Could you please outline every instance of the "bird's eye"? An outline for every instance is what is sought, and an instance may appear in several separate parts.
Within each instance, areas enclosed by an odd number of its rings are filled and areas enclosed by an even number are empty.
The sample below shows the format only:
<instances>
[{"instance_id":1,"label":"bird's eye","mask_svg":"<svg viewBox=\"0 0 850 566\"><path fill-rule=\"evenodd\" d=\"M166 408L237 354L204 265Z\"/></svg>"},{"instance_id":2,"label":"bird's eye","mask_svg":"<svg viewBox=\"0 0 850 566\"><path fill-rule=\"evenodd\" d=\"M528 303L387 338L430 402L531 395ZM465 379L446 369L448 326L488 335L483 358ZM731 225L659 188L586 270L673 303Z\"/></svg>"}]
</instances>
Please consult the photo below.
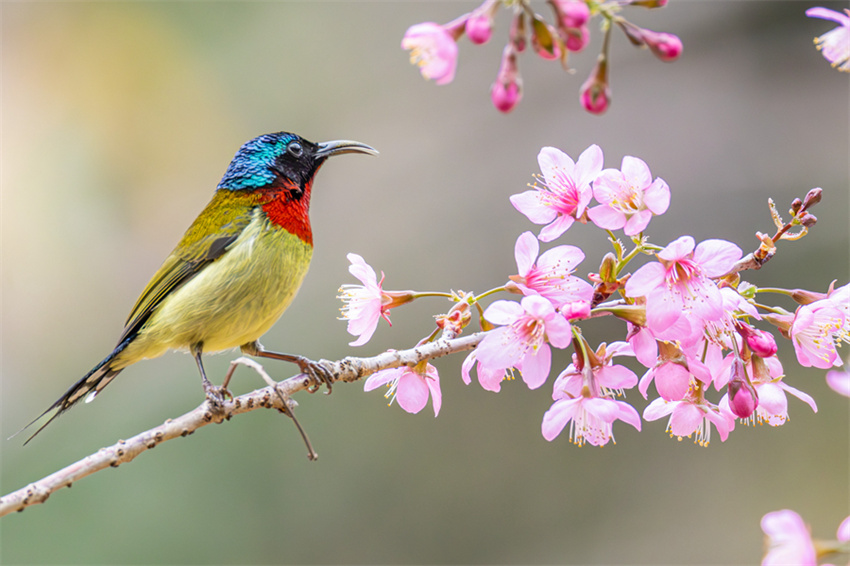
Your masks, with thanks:
<instances>
[{"instance_id":1,"label":"bird's eye","mask_svg":"<svg viewBox=\"0 0 850 566\"><path fill-rule=\"evenodd\" d=\"M300 143L296 142L292 142L287 146L287 150L292 157L300 158L303 154L303 149Z\"/></svg>"}]
</instances>

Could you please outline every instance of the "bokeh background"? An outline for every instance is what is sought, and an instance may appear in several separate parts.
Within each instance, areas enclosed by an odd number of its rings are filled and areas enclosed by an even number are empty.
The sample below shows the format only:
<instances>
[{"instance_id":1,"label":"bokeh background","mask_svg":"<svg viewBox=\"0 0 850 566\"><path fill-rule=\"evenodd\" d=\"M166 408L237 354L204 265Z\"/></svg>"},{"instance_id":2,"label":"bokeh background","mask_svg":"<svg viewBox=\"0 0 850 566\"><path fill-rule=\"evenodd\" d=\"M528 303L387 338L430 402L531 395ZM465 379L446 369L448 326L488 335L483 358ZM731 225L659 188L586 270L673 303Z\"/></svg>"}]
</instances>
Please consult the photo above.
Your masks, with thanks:
<instances>
[{"instance_id":1,"label":"bokeh background","mask_svg":"<svg viewBox=\"0 0 850 566\"><path fill-rule=\"evenodd\" d=\"M578 88L594 64L602 36L595 27L591 47L571 59L575 75L528 52L520 60L526 96L509 116L492 109L488 93L507 33L507 12L501 12L492 43L479 48L462 39L457 79L443 88L423 81L398 44L407 26L423 21L447 22L477 4L458 2L76 2L2 3L2 437L20 428L109 352L138 293L206 202L238 146L258 134L289 129L312 140L357 139L380 149L380 158L345 156L329 163L319 175L313 198L314 262L299 298L263 341L271 348L331 359L411 346L434 326L431 317L449 306L435 299L394 311L392 330L383 324L369 345L353 350L334 295L349 277L345 253L357 252L386 276L386 288L484 291L514 273L513 242L533 226L507 202L532 180L540 147L554 145L575 157L592 142L604 148L606 167L618 167L623 155L638 155L673 188L671 211L650 224L651 239L662 245L683 234L729 239L752 251L755 230L772 231L766 200L772 196L782 210L814 185L825 188L817 227L800 243L785 243L763 271L746 275L753 283L824 290L831 280L848 281L848 76L832 70L811 43L835 24L803 16L809 2L673 2L665 10L628 10L636 24L681 35L686 49L678 62L668 65L629 45L620 32L613 36L611 74L613 105L604 117L588 116L578 105ZM739 426L724 444L715 433L708 448L669 438L663 421L644 423L642 433L617 423L615 446L575 448L564 435L550 444L540 436L540 420L551 402L551 382L535 392L515 380L496 395L459 380L460 356L439 361L444 399L441 414L410 415L358 384L336 386L332 396L301 394L299 415L321 456L311 464L294 428L279 414L261 410L161 446L119 469L103 471L0 523L0 559L4 564L507 563L630 564L753 564L762 556L761 515L788 507L800 512L817 536L829 539L848 510L848 402L825 387L824 372L800 369L787 342L782 345L788 383L816 397L819 413L790 397L790 421L781 428ZM77 406L24 449L21 438L0 441L2 493L17 489L86 455L194 408L203 399L195 364L186 354L170 354L127 369L94 404ZM583 246L588 256L578 273L595 271L608 243L593 226L574 226L561 241ZM583 327L592 342L622 339L622 326L603 320ZM234 353L207 358L208 373L220 379ZM263 384L241 369L232 389L244 393ZM269 362L268 369L282 379L293 368ZM646 405L635 390L628 399L641 409ZM561 352L553 371L569 363Z\"/></svg>"}]
</instances>

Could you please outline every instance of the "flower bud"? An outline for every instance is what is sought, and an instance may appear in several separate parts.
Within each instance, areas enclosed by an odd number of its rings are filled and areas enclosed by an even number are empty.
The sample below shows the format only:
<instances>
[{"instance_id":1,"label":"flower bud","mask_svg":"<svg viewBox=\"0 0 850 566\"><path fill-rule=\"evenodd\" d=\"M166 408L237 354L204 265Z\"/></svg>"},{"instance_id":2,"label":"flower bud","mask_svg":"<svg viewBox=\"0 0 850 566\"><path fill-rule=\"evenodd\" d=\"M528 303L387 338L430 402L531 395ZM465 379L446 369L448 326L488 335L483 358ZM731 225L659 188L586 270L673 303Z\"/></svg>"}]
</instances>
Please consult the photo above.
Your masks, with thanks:
<instances>
[{"instance_id":1,"label":"flower bud","mask_svg":"<svg viewBox=\"0 0 850 566\"><path fill-rule=\"evenodd\" d=\"M560 20L564 27L569 28L579 28L587 24L590 18L590 10L586 3L580 0L553 0L552 3L556 10Z\"/></svg>"},{"instance_id":2,"label":"flower bud","mask_svg":"<svg viewBox=\"0 0 850 566\"><path fill-rule=\"evenodd\" d=\"M812 188L807 194L804 199L803 203L804 209L808 209L816 204L821 201L822 195L822 188Z\"/></svg>"},{"instance_id":3,"label":"flower bud","mask_svg":"<svg viewBox=\"0 0 850 566\"><path fill-rule=\"evenodd\" d=\"M492 102L497 109L505 113L509 112L518 104L522 97L522 82L518 72L516 52L512 44L508 43L505 47L500 68L496 80L491 87L491 98Z\"/></svg>"},{"instance_id":4,"label":"flower bud","mask_svg":"<svg viewBox=\"0 0 850 566\"><path fill-rule=\"evenodd\" d=\"M472 15L466 22L465 30L468 38L473 44L484 44L492 37L492 19L486 14Z\"/></svg>"},{"instance_id":5,"label":"flower bud","mask_svg":"<svg viewBox=\"0 0 850 566\"><path fill-rule=\"evenodd\" d=\"M610 282L616 281L616 275L614 271L616 266L617 261L616 257L613 253L609 252L603 256L599 271L599 277L601 281Z\"/></svg>"},{"instance_id":6,"label":"flower bud","mask_svg":"<svg viewBox=\"0 0 850 566\"><path fill-rule=\"evenodd\" d=\"M755 354L763 358L767 358L776 354L778 349L774 338L770 333L750 327L744 337L750 350Z\"/></svg>"},{"instance_id":7,"label":"flower bud","mask_svg":"<svg viewBox=\"0 0 850 566\"><path fill-rule=\"evenodd\" d=\"M561 33L562 39L567 50L573 52L579 52L586 47L590 40L589 30L587 25L576 28L562 28Z\"/></svg>"},{"instance_id":8,"label":"flower bud","mask_svg":"<svg viewBox=\"0 0 850 566\"><path fill-rule=\"evenodd\" d=\"M727 391L730 410L738 417L744 419L751 416L758 406L758 394L747 378L745 368L743 363L740 359L736 359L733 364L732 371L732 377L727 387Z\"/></svg>"},{"instance_id":9,"label":"flower bud","mask_svg":"<svg viewBox=\"0 0 850 566\"><path fill-rule=\"evenodd\" d=\"M803 205L803 201L798 198L794 198L791 204L791 207L789 211L790 214L795 215L800 211Z\"/></svg>"},{"instance_id":10,"label":"flower bud","mask_svg":"<svg viewBox=\"0 0 850 566\"><path fill-rule=\"evenodd\" d=\"M493 27L493 17L496 10L499 6L499 2L495 0L486 0L484 3L471 13L465 24L465 29L467 36L472 43L477 44L483 44L487 42L492 35Z\"/></svg>"},{"instance_id":11,"label":"flower bud","mask_svg":"<svg viewBox=\"0 0 850 566\"><path fill-rule=\"evenodd\" d=\"M454 305L447 314L436 316L436 323L438 327L455 335L459 335L471 320L471 314L469 304L464 301Z\"/></svg>"},{"instance_id":12,"label":"flower bud","mask_svg":"<svg viewBox=\"0 0 850 566\"><path fill-rule=\"evenodd\" d=\"M535 16L532 20L532 45L536 53L544 59L551 60L559 58L561 54L561 50L558 43L556 31L541 19Z\"/></svg>"},{"instance_id":13,"label":"flower bud","mask_svg":"<svg viewBox=\"0 0 850 566\"><path fill-rule=\"evenodd\" d=\"M663 61L669 62L677 59L681 54L683 47L681 40L676 35L664 32L656 32L649 30L643 30L643 38L646 44L657 58Z\"/></svg>"},{"instance_id":14,"label":"flower bud","mask_svg":"<svg viewBox=\"0 0 850 566\"><path fill-rule=\"evenodd\" d=\"M802 289L795 289L790 291L790 295L793 300L799 304L804 305L827 298L828 294L810 291Z\"/></svg>"},{"instance_id":15,"label":"flower bud","mask_svg":"<svg viewBox=\"0 0 850 566\"><path fill-rule=\"evenodd\" d=\"M817 218L813 215L807 212L803 212L798 219L800 223L806 228L810 228L816 224Z\"/></svg>"},{"instance_id":16,"label":"flower bud","mask_svg":"<svg viewBox=\"0 0 850 566\"><path fill-rule=\"evenodd\" d=\"M585 109L594 114L603 114L607 109L610 102L610 89L608 85L607 74L607 58L601 56L591 74L581 87L580 92L580 100Z\"/></svg>"}]
</instances>

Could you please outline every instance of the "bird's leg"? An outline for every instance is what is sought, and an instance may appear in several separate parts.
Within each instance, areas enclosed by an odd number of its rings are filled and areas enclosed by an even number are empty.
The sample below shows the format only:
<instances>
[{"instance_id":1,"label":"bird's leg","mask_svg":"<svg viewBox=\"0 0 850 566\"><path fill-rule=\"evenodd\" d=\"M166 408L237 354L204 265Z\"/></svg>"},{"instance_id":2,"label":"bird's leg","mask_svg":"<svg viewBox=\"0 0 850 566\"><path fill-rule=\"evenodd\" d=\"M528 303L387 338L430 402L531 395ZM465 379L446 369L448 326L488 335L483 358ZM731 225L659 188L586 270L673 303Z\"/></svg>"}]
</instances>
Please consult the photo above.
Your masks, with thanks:
<instances>
[{"instance_id":1,"label":"bird's leg","mask_svg":"<svg viewBox=\"0 0 850 566\"><path fill-rule=\"evenodd\" d=\"M252 356L261 357L290 362L299 366L301 372L309 376L314 382L314 386L310 388L310 392L316 392L323 383L327 386L327 394L331 394L334 378L330 371L323 365L319 362L312 361L304 356L268 351L257 341L241 345L241 352Z\"/></svg>"},{"instance_id":2,"label":"bird's leg","mask_svg":"<svg viewBox=\"0 0 850 566\"><path fill-rule=\"evenodd\" d=\"M210 405L215 408L219 408L223 405L225 397L233 398L233 395L227 390L226 385L219 387L211 383L206 376L202 361L202 344L198 344L192 347L191 351L200 372L205 396Z\"/></svg>"}]
</instances>

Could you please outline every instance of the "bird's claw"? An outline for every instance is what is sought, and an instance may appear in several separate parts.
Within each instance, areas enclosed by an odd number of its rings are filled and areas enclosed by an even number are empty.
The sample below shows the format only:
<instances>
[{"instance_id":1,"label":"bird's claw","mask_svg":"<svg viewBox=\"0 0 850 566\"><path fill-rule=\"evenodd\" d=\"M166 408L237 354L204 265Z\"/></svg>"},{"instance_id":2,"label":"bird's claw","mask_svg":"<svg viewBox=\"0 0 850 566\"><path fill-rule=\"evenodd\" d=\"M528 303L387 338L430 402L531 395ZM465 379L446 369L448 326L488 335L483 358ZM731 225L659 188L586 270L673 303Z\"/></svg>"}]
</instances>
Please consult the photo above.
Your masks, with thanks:
<instances>
[{"instance_id":1,"label":"bird's claw","mask_svg":"<svg viewBox=\"0 0 850 566\"><path fill-rule=\"evenodd\" d=\"M314 393L320 389L323 384L328 388L326 394L332 393L332 386L334 379L333 375L327 367L321 362L313 361L305 357L300 357L296 362L302 372L310 377L312 382L308 389L309 393Z\"/></svg>"},{"instance_id":2,"label":"bird's claw","mask_svg":"<svg viewBox=\"0 0 850 566\"><path fill-rule=\"evenodd\" d=\"M203 387L206 399L210 406L215 410L221 410L225 401L225 398L233 399L233 395L227 388L213 385L210 381L205 381Z\"/></svg>"}]
</instances>

